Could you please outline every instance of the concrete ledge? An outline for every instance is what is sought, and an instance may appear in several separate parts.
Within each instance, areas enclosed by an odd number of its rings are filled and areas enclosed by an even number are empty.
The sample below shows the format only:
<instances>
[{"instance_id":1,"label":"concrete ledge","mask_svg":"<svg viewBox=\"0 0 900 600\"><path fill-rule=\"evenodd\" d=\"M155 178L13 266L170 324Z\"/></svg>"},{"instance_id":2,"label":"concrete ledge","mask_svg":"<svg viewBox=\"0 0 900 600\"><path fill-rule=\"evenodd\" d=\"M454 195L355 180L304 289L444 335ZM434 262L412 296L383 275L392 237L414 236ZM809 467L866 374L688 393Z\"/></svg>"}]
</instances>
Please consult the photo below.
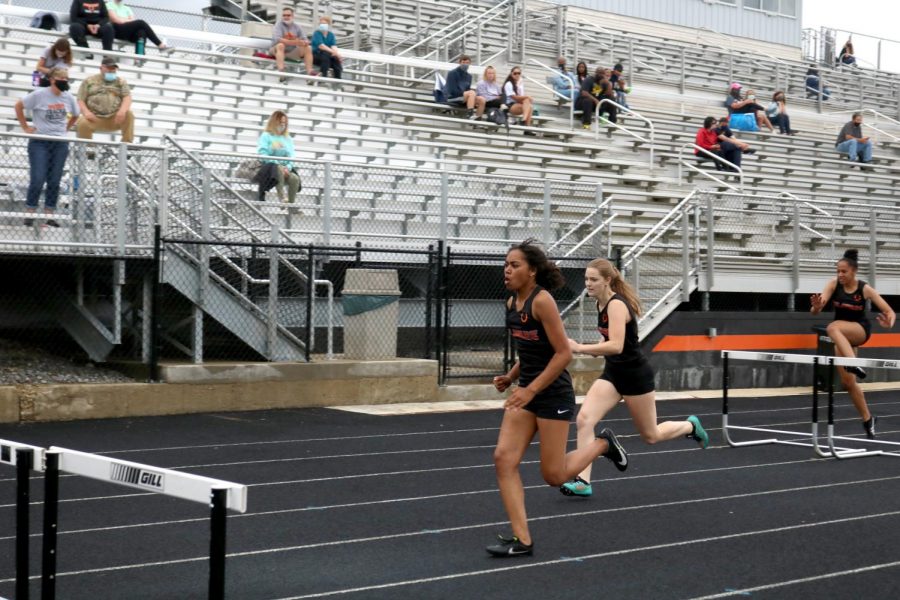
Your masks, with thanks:
<instances>
[{"instance_id":1,"label":"concrete ledge","mask_svg":"<svg viewBox=\"0 0 900 600\"><path fill-rule=\"evenodd\" d=\"M48 421L149 416L206 412L261 410L268 409L407 402L431 402L437 397L437 362L423 360L366 362L338 361L331 363L276 365L208 365L180 371L177 375L192 383L56 384L0 387L0 418L6 422L27 421ZM200 377L205 370L207 381Z\"/></svg>"}]
</instances>

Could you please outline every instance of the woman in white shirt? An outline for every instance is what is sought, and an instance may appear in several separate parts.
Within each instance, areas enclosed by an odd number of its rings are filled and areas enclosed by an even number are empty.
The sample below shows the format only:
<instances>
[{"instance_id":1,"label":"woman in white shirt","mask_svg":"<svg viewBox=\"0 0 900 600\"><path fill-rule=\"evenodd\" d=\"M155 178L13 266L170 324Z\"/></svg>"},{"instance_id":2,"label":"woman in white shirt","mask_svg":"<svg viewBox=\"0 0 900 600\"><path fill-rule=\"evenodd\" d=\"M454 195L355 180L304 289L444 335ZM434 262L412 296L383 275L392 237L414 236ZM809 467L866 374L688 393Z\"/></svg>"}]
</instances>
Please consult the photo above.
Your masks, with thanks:
<instances>
[{"instance_id":1,"label":"woman in white shirt","mask_svg":"<svg viewBox=\"0 0 900 600\"><path fill-rule=\"evenodd\" d=\"M525 95L524 87L522 83L522 72L520 67L513 67L513 68L504 83L503 90L506 102L509 107L509 114L516 116L520 116L527 127L531 127L531 122L533 110L533 101L532 97ZM533 131L525 131L526 135L536 135Z\"/></svg>"}]
</instances>

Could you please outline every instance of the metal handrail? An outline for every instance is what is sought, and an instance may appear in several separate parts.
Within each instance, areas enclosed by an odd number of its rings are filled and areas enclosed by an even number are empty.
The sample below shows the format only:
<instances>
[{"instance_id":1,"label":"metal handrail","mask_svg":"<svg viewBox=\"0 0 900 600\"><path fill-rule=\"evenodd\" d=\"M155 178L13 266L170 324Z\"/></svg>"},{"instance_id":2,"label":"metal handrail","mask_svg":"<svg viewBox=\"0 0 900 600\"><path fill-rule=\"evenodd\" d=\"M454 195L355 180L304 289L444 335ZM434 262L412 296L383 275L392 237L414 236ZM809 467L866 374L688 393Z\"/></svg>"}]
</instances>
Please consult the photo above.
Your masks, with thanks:
<instances>
[{"instance_id":1,"label":"metal handrail","mask_svg":"<svg viewBox=\"0 0 900 600\"><path fill-rule=\"evenodd\" d=\"M650 150L649 155L649 168L652 173L654 164L655 128L653 122L647 118L633 110L607 98L603 98L595 107L595 139L599 139L599 129L600 109L604 103L611 104L619 109L620 114L626 113L643 121L648 124L650 132L649 137ZM621 130L642 142L649 143L646 139L635 133L629 129L616 123L608 122L607 124Z\"/></svg>"},{"instance_id":2,"label":"metal handrail","mask_svg":"<svg viewBox=\"0 0 900 600\"><path fill-rule=\"evenodd\" d=\"M597 234L609 225L618 215L617 213L613 213L590 232L570 250L564 254L563 259L556 261L557 265L563 264L564 260L573 254Z\"/></svg>"},{"instance_id":3,"label":"metal handrail","mask_svg":"<svg viewBox=\"0 0 900 600\"><path fill-rule=\"evenodd\" d=\"M442 40L452 37L459 37L461 33L489 22L498 16L502 14L512 0L504 0L473 19L470 19L466 16L444 27L410 47L397 54L397 56L402 56L410 52L424 43L429 43L438 39ZM450 29L451 26L456 26L456 29Z\"/></svg>"},{"instance_id":4,"label":"metal handrail","mask_svg":"<svg viewBox=\"0 0 900 600\"><path fill-rule=\"evenodd\" d=\"M420 30L415 31L388 48L386 52L389 54L410 40L414 39L421 35L425 31L427 31L456 15L457 13L461 12L465 13L469 7L464 5L457 8L435 21L428 24Z\"/></svg>"},{"instance_id":5,"label":"metal handrail","mask_svg":"<svg viewBox=\"0 0 900 600\"><path fill-rule=\"evenodd\" d=\"M541 82L530 77L526 75L523 75L523 78L540 87L546 90L555 96L558 96L565 99L565 96L554 89ZM570 102L570 129L574 123L574 102Z\"/></svg>"},{"instance_id":6,"label":"metal handrail","mask_svg":"<svg viewBox=\"0 0 900 600\"><path fill-rule=\"evenodd\" d=\"M679 169L678 174L679 183L683 183L683 166L695 171L715 181L720 184L728 187L733 190L738 191L739 189L716 177L704 170L694 165L689 163L683 159L683 153L685 148L693 148L716 161L734 169L739 174L740 188L744 188L744 174L742 168L734 164L720 156L703 148L697 144L690 142L679 147L678 162Z\"/></svg>"},{"instance_id":7,"label":"metal handrail","mask_svg":"<svg viewBox=\"0 0 900 600\"><path fill-rule=\"evenodd\" d=\"M694 197L697 193L697 189L693 190L667 213L660 220L654 227L650 229L647 233L622 255L621 260L623 267L626 266L626 259L631 258L631 262L642 254L645 249L641 246L649 246L649 243L659 237L662 232L660 230L670 219L679 214L686 206L692 202Z\"/></svg>"},{"instance_id":8,"label":"metal handrail","mask_svg":"<svg viewBox=\"0 0 900 600\"><path fill-rule=\"evenodd\" d=\"M600 211L609 205L614 197L614 195L611 195L580 221L576 224L567 232L547 248L547 253L551 252L565 240L568 236L572 234L585 224Z\"/></svg>"}]
</instances>

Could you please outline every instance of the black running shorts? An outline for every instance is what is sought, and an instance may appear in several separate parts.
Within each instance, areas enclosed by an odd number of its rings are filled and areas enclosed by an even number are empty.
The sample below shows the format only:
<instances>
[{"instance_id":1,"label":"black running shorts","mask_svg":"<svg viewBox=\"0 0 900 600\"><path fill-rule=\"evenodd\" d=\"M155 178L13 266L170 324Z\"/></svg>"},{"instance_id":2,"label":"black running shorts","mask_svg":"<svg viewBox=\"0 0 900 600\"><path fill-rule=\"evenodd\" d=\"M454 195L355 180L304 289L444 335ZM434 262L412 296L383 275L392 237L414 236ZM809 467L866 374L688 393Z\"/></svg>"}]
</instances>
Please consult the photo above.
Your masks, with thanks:
<instances>
[{"instance_id":1,"label":"black running shorts","mask_svg":"<svg viewBox=\"0 0 900 600\"><path fill-rule=\"evenodd\" d=\"M565 391L557 392L551 395L538 394L523 408L535 414L538 418L569 421L574 416L576 404L574 390Z\"/></svg>"},{"instance_id":2,"label":"black running shorts","mask_svg":"<svg viewBox=\"0 0 900 600\"><path fill-rule=\"evenodd\" d=\"M640 360L633 363L613 363L607 362L602 373L599 378L610 382L622 396L636 396L645 394L655 390L654 373L650 364L645 360Z\"/></svg>"}]
</instances>

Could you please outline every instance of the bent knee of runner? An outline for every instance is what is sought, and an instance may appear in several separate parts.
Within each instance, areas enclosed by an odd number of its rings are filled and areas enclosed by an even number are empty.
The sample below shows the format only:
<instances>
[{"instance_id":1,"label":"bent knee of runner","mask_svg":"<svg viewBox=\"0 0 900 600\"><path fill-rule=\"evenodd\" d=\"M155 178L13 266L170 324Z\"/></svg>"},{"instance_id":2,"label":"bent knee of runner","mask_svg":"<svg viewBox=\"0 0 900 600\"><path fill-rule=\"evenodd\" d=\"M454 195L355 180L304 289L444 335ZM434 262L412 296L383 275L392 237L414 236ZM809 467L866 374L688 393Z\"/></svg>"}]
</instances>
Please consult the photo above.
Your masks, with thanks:
<instances>
[{"instance_id":1,"label":"bent knee of runner","mask_svg":"<svg viewBox=\"0 0 900 600\"><path fill-rule=\"evenodd\" d=\"M542 468L542 476L544 480L549 486L558 487L569 480L563 471L546 469Z\"/></svg>"},{"instance_id":2,"label":"bent knee of runner","mask_svg":"<svg viewBox=\"0 0 900 600\"><path fill-rule=\"evenodd\" d=\"M516 469L518 465L518 461L514 453L510 452L499 447L495 449L493 458L496 470L499 472L511 471Z\"/></svg>"},{"instance_id":3,"label":"bent knee of runner","mask_svg":"<svg viewBox=\"0 0 900 600\"><path fill-rule=\"evenodd\" d=\"M658 429L655 429L651 431L641 431L640 436L643 442L649 445L653 445L660 441Z\"/></svg>"}]
</instances>

